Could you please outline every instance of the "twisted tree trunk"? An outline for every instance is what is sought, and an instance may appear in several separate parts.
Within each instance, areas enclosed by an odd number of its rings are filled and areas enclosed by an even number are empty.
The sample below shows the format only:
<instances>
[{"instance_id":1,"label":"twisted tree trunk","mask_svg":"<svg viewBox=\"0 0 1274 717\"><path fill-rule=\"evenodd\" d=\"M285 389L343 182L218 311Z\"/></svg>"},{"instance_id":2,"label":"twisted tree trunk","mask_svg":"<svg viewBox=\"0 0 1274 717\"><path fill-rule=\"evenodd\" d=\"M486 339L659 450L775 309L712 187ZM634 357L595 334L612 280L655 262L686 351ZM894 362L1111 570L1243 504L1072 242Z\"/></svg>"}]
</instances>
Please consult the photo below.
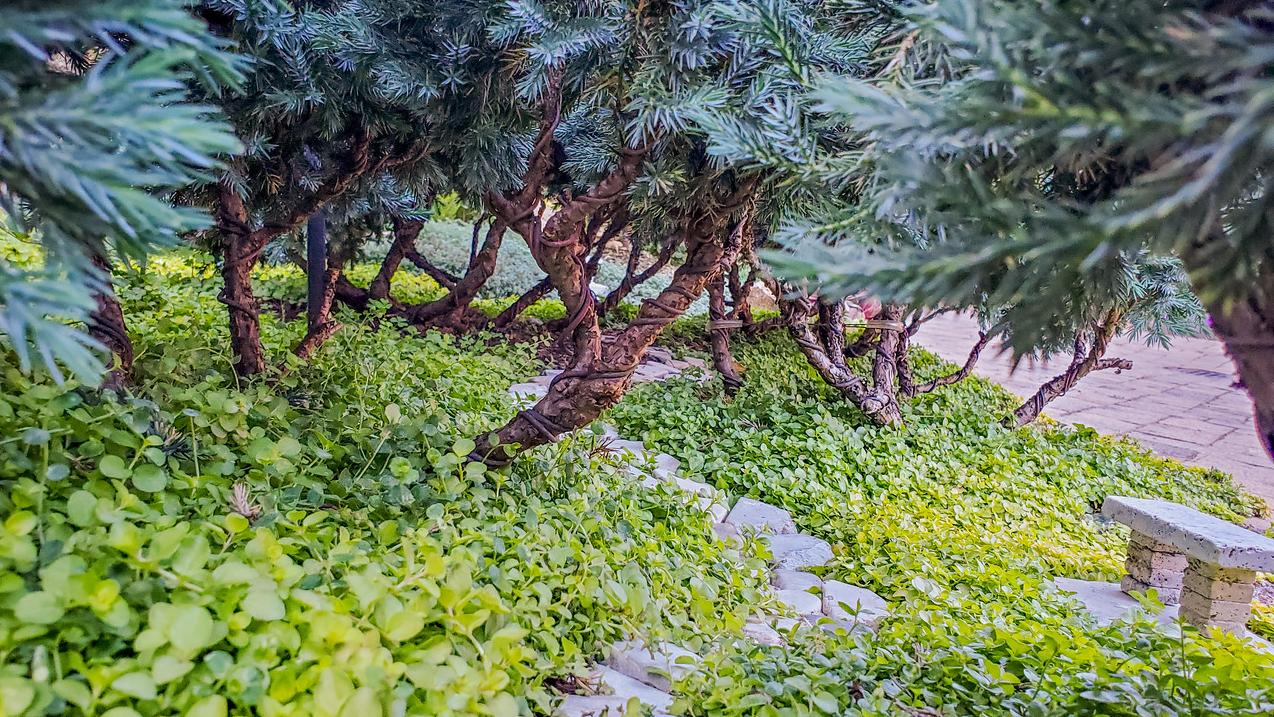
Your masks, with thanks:
<instances>
[{"instance_id":1,"label":"twisted tree trunk","mask_svg":"<svg viewBox=\"0 0 1274 717\"><path fill-rule=\"evenodd\" d=\"M368 135L361 126L354 129L350 146L332 177L318 188L255 230L250 228L247 207L238 192L225 181L218 182L214 216L222 244L222 267L223 288L217 298L229 309L230 344L235 357L234 366L236 373L245 377L262 373L266 366L264 349L260 339L259 302L253 291L251 273L269 241L300 226L313 213L344 193L360 176L397 163L409 161L415 155L392 158L387 155L375 163L370 161Z\"/></svg>"},{"instance_id":2,"label":"twisted tree trunk","mask_svg":"<svg viewBox=\"0 0 1274 717\"><path fill-rule=\"evenodd\" d=\"M802 300L782 299L780 305L791 336L811 365L825 381L860 409L875 424L889 426L901 426L903 421L893 384L895 369L896 338L891 339L887 334L895 332L884 331L878 344L876 360L873 366L873 386L869 386L851 371L845 361L844 350L834 353L819 343L809 325L808 317L809 309ZM827 334L838 333L843 336L843 323L839 323L836 312L824 313L824 320L830 323L824 328Z\"/></svg>"},{"instance_id":3,"label":"twisted tree trunk","mask_svg":"<svg viewBox=\"0 0 1274 717\"><path fill-rule=\"evenodd\" d=\"M447 327L463 330L486 318L470 306L480 290L494 273L500 247L508 226L498 218L490 224L480 251L474 253L465 273L444 297L437 300L408 307L404 314L411 323L421 326Z\"/></svg>"},{"instance_id":4,"label":"twisted tree trunk","mask_svg":"<svg viewBox=\"0 0 1274 717\"><path fill-rule=\"evenodd\" d=\"M503 329L513 322L520 314L552 291L553 287L552 281L546 277L519 297L516 301L504 310L492 320L491 326L496 329Z\"/></svg>"},{"instance_id":5,"label":"twisted tree trunk","mask_svg":"<svg viewBox=\"0 0 1274 717\"><path fill-rule=\"evenodd\" d=\"M619 286L614 289L604 298L599 308L599 314L604 316L616 307L631 294L632 290L650 279L667 266L680 243L679 236L665 243L655 261L650 266L636 274L637 263L635 259L640 256L640 250L634 245L633 249L635 258L630 260L629 270Z\"/></svg>"},{"instance_id":6,"label":"twisted tree trunk","mask_svg":"<svg viewBox=\"0 0 1274 717\"><path fill-rule=\"evenodd\" d=\"M964 364L959 370L918 385L914 385L909 391L901 388L904 397L910 398L925 393L931 392L937 388L953 384L963 380L970 375L982 352L990 340L990 336L985 332L979 332L979 338L971 350Z\"/></svg>"},{"instance_id":7,"label":"twisted tree trunk","mask_svg":"<svg viewBox=\"0 0 1274 717\"><path fill-rule=\"evenodd\" d=\"M102 272L103 290L94 291L95 310L89 315L88 328L89 335L107 348L112 354L113 366L106 376L102 389L118 391L130 382L135 355L134 347L128 334L124 314L113 289L111 264L104 256L95 252L91 255L93 265Z\"/></svg>"},{"instance_id":8,"label":"twisted tree trunk","mask_svg":"<svg viewBox=\"0 0 1274 717\"><path fill-rule=\"evenodd\" d=\"M1110 340L1117 331L1123 315L1118 309L1111 309L1102 320L1093 326L1093 338L1091 347L1085 352L1085 338L1083 332L1076 336L1072 361L1065 371L1042 385L1037 392L1016 409L1011 416L1005 418L1002 422L1006 427L1020 427L1034 421L1048 403L1063 395L1079 381L1093 371L1106 369L1131 370L1133 366L1131 361L1117 358L1113 359L1103 358Z\"/></svg>"},{"instance_id":9,"label":"twisted tree trunk","mask_svg":"<svg viewBox=\"0 0 1274 717\"><path fill-rule=\"evenodd\" d=\"M577 281L583 275L570 270L571 261L553 265L554 271L550 273L570 312L578 312L568 333L576 350L572 367L556 377L547 395L532 408L519 412L516 417L495 433L479 437L471 458L493 465L505 464L521 451L556 440L561 434L587 425L622 397L641 358L665 326L676 320L736 255L739 247L713 241L722 219L705 212L686 223L687 260L676 271L670 285L655 298L646 300L635 319L613 341L603 345L593 299L577 289L571 290L566 282Z\"/></svg>"},{"instance_id":10,"label":"twisted tree trunk","mask_svg":"<svg viewBox=\"0 0 1274 717\"><path fill-rule=\"evenodd\" d=\"M725 303L725 277L720 275L713 278L707 285L709 300L709 318L711 322L709 331L714 367L722 378L726 394L733 395L744 385L736 363L731 354L729 344L729 329L715 323L728 320L729 315Z\"/></svg>"},{"instance_id":11,"label":"twisted tree trunk","mask_svg":"<svg viewBox=\"0 0 1274 717\"><path fill-rule=\"evenodd\" d=\"M389 298L392 278L396 273L402 261L410 253L415 251L415 244L423 226L423 221L393 217L392 222L393 241L383 260L376 276L370 284L367 291L369 300L385 300Z\"/></svg>"}]
</instances>

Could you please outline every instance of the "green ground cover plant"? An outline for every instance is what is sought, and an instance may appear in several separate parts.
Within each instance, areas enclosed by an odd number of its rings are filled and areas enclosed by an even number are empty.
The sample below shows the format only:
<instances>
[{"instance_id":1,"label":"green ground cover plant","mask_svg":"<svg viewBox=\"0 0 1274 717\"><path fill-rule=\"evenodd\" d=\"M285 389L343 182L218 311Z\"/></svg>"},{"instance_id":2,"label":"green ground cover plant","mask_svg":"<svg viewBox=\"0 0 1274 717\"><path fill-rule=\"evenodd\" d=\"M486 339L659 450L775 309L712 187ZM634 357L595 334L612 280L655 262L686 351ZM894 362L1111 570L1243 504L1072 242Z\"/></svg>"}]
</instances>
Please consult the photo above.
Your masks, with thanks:
<instances>
[{"instance_id":1,"label":"green ground cover plant","mask_svg":"<svg viewBox=\"0 0 1274 717\"><path fill-rule=\"evenodd\" d=\"M976 378L918 398L905 408L906 431L875 427L815 375L786 337L776 333L734 343L735 357L747 368L745 388L728 400L716 384L679 380L636 388L610 413L620 429L680 458L690 471L735 495L749 495L789 509L801 529L832 542L835 559L820 573L874 590L889 600L896 615L875 636L819 637L791 650L731 647L682 684L684 713L697 715L918 714L1072 715L1079 714L1265 714L1274 704L1274 659L1228 638L1215 640L1192 631L1173 639L1145 621L1100 628L1047 581L1054 576L1114 580L1120 575L1128 531L1094 514L1109 493L1173 499L1235 521L1263 509L1222 474L1162 460L1132 443L1098 436L1092 429L1052 427L1007 430L996 419L1017 402L999 387ZM951 367L921 352L915 368L924 377L949 371Z\"/></svg>"},{"instance_id":2,"label":"green ground cover plant","mask_svg":"<svg viewBox=\"0 0 1274 717\"><path fill-rule=\"evenodd\" d=\"M1087 431L1003 429L994 419L1012 400L991 384L973 380L920 398L908 407L906 433L874 428L833 396L779 334L737 345L749 385L730 401L716 384L679 380L635 390L609 416L624 432L679 456L686 469L738 496L750 494L791 509L803 529L832 541L837 557L824 573L880 591L897 612L876 635L794 637L791 649L712 646L765 603L755 543L740 551L715 540L709 521L680 494L642 489L587 430L522 457L509 469L494 471L464 461L474 434L501 425L515 410L504 388L539 371L534 346L419 333L377 313L347 323L308 364L288 363L268 381L242 382L232 374L217 276L206 256L178 251L120 278L119 292L137 348L138 383L126 397L24 375L7 361L0 382L0 715L526 715L552 712L552 679L580 671L625 633L671 638L709 654L703 669L681 682L680 713L699 715L914 714L1267 714L1274 659L1226 639L1170 638L1144 622L1100 629L1044 581L1051 576L1116 577L1126 534L1090 515L1109 492L1166 496L1236 520L1256 508L1223 474L1189 469ZM282 305L304 292L300 271L280 265L257 269L256 286ZM306 327L267 312L262 331L271 355L284 358ZM426 277L399 274L398 297L439 291ZM673 341L699 341L702 317L674 326ZM376 268L360 264L350 276L362 283ZM931 357L920 358L920 374L942 370Z\"/></svg>"},{"instance_id":3,"label":"green ground cover plant","mask_svg":"<svg viewBox=\"0 0 1274 717\"><path fill-rule=\"evenodd\" d=\"M534 371L531 346L497 345L418 334L385 320L378 331L355 325L338 334L319 359L263 382L239 385L230 370L215 282L195 256L161 257L119 290L136 335L141 383L128 398L26 376L7 364L0 380L0 601L0 714L195 715L516 715L551 711L545 679L571 673L624 633L675 635L693 645L712 633L736 631L761 594L746 565L760 563L714 540L709 519L672 491L644 491L590 435L556 445L500 474L463 461L473 443L463 436L497 426L514 411L504 387ZM266 321L266 344L280 356L304 330L303 322ZM287 296L296 277L289 269L267 269L257 277L272 292Z\"/></svg>"}]
</instances>

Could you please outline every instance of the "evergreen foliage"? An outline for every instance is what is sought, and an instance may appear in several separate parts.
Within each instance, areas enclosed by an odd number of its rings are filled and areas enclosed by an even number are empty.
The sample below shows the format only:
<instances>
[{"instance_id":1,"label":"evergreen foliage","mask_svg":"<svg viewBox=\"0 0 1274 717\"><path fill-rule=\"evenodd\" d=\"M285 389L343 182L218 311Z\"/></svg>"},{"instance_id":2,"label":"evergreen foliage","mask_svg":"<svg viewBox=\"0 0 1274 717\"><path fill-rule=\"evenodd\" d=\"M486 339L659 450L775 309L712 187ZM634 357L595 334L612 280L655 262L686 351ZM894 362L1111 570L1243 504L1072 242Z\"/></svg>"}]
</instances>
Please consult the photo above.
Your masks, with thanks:
<instances>
[{"instance_id":1,"label":"evergreen foliage","mask_svg":"<svg viewBox=\"0 0 1274 717\"><path fill-rule=\"evenodd\" d=\"M23 268L0 262L0 340L15 352L24 368L41 365L61 380L61 365L89 383L98 380L104 365L94 350L101 348L75 326L93 308L93 292L110 290L91 261L112 249L127 260L142 259L153 247L172 243L178 233L206 225L204 213L172 206L164 194L209 177L219 155L236 151L239 145L211 107L187 102L186 82L213 90L238 80L238 62L178 0L114 0L92 3L20 0L0 7L0 170L0 227L41 245L44 261Z\"/></svg>"},{"instance_id":2,"label":"evergreen foliage","mask_svg":"<svg viewBox=\"0 0 1274 717\"><path fill-rule=\"evenodd\" d=\"M849 79L828 82L818 97L833 116L844 118L862 139L858 152L837 162L859 180L851 206L789 227L782 238L794 244L810 237L838 248L828 253L806 243L787 259L775 258L790 273L814 278L829 289L852 290L868 287L919 302L1008 307L1012 346L1019 355L1064 342L1092 307L1153 289L1124 277L1148 275L1139 268L1148 249L1161 256L1181 255L1197 292L1219 306L1266 291L1273 247L1263 226L1267 203L1263 186L1272 148L1263 138L1274 117L1268 98L1269 11L1249 3L1177 2L985 3L943 0L908 4L909 45L899 50L901 68L870 81ZM1158 319L1132 327L1157 339L1196 327L1198 311L1183 280L1167 294L1183 301L1157 305Z\"/></svg>"}]
</instances>

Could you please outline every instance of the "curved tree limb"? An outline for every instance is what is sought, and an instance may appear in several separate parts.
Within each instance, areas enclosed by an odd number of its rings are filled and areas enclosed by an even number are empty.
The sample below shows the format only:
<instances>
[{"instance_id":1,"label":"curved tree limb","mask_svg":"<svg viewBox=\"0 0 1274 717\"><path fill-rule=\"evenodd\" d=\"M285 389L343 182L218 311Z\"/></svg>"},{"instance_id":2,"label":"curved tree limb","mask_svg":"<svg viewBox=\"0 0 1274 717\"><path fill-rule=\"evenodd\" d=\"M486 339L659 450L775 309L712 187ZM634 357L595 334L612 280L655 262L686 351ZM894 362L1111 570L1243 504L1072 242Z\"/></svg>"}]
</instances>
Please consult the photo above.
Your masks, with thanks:
<instances>
[{"instance_id":1,"label":"curved tree limb","mask_svg":"<svg viewBox=\"0 0 1274 717\"><path fill-rule=\"evenodd\" d=\"M1117 308L1111 308L1100 322L1095 323L1092 329L1092 346L1086 352L1084 331L1076 335L1072 360L1065 371L1047 382L1001 423L1007 427L1021 427L1035 420L1047 404L1066 393L1080 380L1093 371L1111 368L1125 370L1133 368L1131 362L1120 359L1102 360L1109 343L1123 319L1123 313Z\"/></svg>"},{"instance_id":2,"label":"curved tree limb","mask_svg":"<svg viewBox=\"0 0 1274 717\"><path fill-rule=\"evenodd\" d=\"M687 238L687 261L677 269L669 286L656 298L645 300L636 318L608 344L602 345L595 301L584 284L583 264L576 252L578 243L560 235L569 226L577 237L583 232L579 222L554 226L551 220L536 254L573 318L562 335L571 340L575 352L572 366L554 379L546 396L533 407L522 411L497 432L479 437L471 459L494 465L506 465L518 452L557 440L559 434L590 424L604 409L621 399L643 355L664 328L677 319L738 254L737 242L713 240L755 187L755 177L740 182L734 194L722 206L699 209L684 219L682 232ZM599 186L605 188L594 195L618 197L626 185L635 179L641 163L629 155Z\"/></svg>"},{"instance_id":3,"label":"curved tree limb","mask_svg":"<svg viewBox=\"0 0 1274 717\"><path fill-rule=\"evenodd\" d=\"M979 332L979 338L970 351L966 361L960 369L954 372L915 386L910 392L903 390L903 395L908 398L933 391L937 388L953 384L963 380L969 376L980 357L981 353L990 342L990 336L985 332Z\"/></svg>"}]
</instances>

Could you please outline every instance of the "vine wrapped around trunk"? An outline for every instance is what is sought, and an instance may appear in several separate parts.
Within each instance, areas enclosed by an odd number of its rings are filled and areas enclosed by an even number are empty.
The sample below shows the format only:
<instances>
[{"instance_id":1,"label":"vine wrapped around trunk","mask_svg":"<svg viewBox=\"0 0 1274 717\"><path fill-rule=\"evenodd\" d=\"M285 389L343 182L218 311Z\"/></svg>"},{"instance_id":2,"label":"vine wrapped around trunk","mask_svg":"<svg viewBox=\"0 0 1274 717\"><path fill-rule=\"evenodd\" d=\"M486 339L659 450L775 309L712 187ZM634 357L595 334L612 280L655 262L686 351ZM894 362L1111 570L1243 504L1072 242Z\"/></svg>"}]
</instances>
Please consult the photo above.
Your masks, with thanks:
<instances>
[{"instance_id":1,"label":"vine wrapped around trunk","mask_svg":"<svg viewBox=\"0 0 1274 717\"><path fill-rule=\"evenodd\" d=\"M878 425L901 426L903 421L894 386L899 331L883 330L876 346L876 353L873 365L873 385L869 386L851 371L845 361L843 345L843 312L827 311L821 312L822 333L826 336L840 336L839 352L820 343L808 322L809 307L802 300L782 299L780 303L790 334L808 361L824 380L865 413L870 420ZM882 318L902 318L902 308L891 304L882 313Z\"/></svg>"},{"instance_id":2,"label":"vine wrapped around trunk","mask_svg":"<svg viewBox=\"0 0 1274 717\"><path fill-rule=\"evenodd\" d=\"M1080 380L1093 371L1111 369L1118 371L1133 369L1132 362L1124 359L1103 359L1110 340L1117 331L1123 315L1116 309L1111 309L1102 320L1093 325L1092 346L1085 350L1085 337L1083 333L1076 335L1072 360L1065 371L1044 384L1008 417L1002 423L1009 428L1023 426L1035 420L1046 405L1067 392Z\"/></svg>"},{"instance_id":3,"label":"vine wrapped around trunk","mask_svg":"<svg viewBox=\"0 0 1274 717\"><path fill-rule=\"evenodd\" d=\"M587 425L623 396L644 353L667 325L678 319L737 255L737 243L715 241L719 229L738 204L718 212L704 211L687 220L683 229L688 253L686 261L676 271L670 284L656 298L644 300L636 318L610 342L603 345L594 301L586 286L568 283L583 278L582 265L562 256L560 246L548 254L559 261L546 263L554 269L549 272L570 314L575 315L566 334L574 344L575 356L572 366L554 379L547 395L533 407L522 411L496 433L479 436L471 459L493 465L506 465L518 452L554 441L562 434Z\"/></svg>"},{"instance_id":4,"label":"vine wrapped around trunk","mask_svg":"<svg viewBox=\"0 0 1274 717\"><path fill-rule=\"evenodd\" d=\"M114 363L103 384L103 389L119 391L128 383L131 377L135 355L132 341L128 334L124 314L111 284L112 270L109 261L99 253L93 252L92 263L102 273L103 289L94 292L95 308L89 316L88 333L111 352Z\"/></svg>"}]
</instances>

